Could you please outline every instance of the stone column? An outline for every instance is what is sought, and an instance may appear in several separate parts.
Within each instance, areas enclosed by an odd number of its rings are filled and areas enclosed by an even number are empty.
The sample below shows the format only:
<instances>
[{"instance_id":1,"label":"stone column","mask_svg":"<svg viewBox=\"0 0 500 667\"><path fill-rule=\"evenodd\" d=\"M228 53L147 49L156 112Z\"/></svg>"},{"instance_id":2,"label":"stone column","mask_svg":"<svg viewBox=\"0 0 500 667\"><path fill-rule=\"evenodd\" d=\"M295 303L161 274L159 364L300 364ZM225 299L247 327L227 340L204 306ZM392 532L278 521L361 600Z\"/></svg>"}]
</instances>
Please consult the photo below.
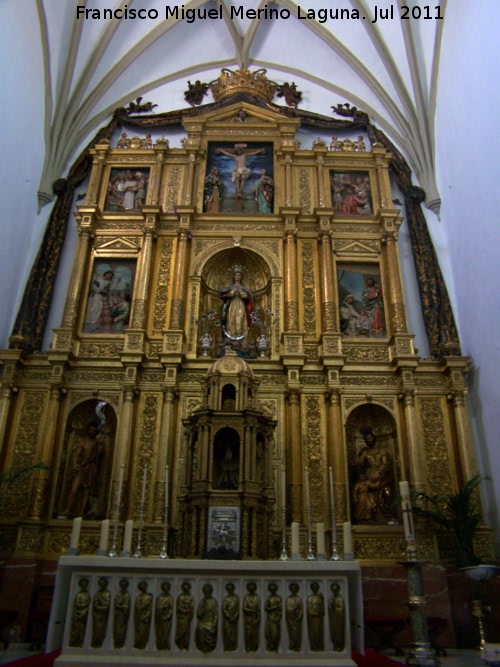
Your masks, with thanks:
<instances>
[{"instance_id":1,"label":"stone column","mask_svg":"<svg viewBox=\"0 0 500 667\"><path fill-rule=\"evenodd\" d=\"M181 230L178 235L177 249L174 272L174 278L172 302L170 317L170 329L183 329L185 310L187 282L189 263L190 239L190 233L186 230Z\"/></svg>"},{"instance_id":2,"label":"stone column","mask_svg":"<svg viewBox=\"0 0 500 667\"><path fill-rule=\"evenodd\" d=\"M322 325L324 333L336 332L336 310L335 287L333 267L333 259L330 236L326 231L319 236L321 296L322 302Z\"/></svg>"},{"instance_id":3,"label":"stone column","mask_svg":"<svg viewBox=\"0 0 500 667\"><path fill-rule=\"evenodd\" d=\"M298 298L297 275L297 255L296 230L290 230L285 233L285 294L285 331L290 331L294 332L299 330L298 317Z\"/></svg>"},{"instance_id":4,"label":"stone column","mask_svg":"<svg viewBox=\"0 0 500 667\"><path fill-rule=\"evenodd\" d=\"M289 493L291 516L291 521L295 521L302 522L302 473L303 469L302 452L302 436L300 410L300 391L298 388L288 389L287 395L288 409L288 435L289 447L285 457L287 462L287 477L289 489Z\"/></svg>"}]
</instances>

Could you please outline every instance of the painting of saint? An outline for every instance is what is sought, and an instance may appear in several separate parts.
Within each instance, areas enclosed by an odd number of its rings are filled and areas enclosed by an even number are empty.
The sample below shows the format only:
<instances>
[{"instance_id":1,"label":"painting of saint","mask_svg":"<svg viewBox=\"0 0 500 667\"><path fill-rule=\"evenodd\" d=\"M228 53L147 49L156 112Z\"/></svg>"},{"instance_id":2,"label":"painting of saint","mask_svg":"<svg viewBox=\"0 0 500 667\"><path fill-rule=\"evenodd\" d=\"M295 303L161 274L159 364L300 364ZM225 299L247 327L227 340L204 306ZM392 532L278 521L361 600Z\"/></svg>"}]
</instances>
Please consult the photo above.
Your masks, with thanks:
<instances>
[{"instance_id":1,"label":"painting of saint","mask_svg":"<svg viewBox=\"0 0 500 667\"><path fill-rule=\"evenodd\" d=\"M105 207L105 211L114 212L125 212L138 211L145 204L149 179L149 169L123 169L113 168L111 171L106 196Z\"/></svg>"},{"instance_id":2,"label":"painting of saint","mask_svg":"<svg viewBox=\"0 0 500 667\"><path fill-rule=\"evenodd\" d=\"M208 148L206 176L204 186L204 212L213 212L232 213L237 212L250 214L261 213L272 213L274 192L273 165L273 144L268 142L237 143L219 142L211 142Z\"/></svg>"},{"instance_id":3,"label":"painting of saint","mask_svg":"<svg viewBox=\"0 0 500 667\"><path fill-rule=\"evenodd\" d=\"M95 262L93 274L90 284L82 333L88 333L101 334L105 333L112 334L121 333L128 327L133 287L135 276L136 260L121 259L108 259Z\"/></svg>"},{"instance_id":4,"label":"painting of saint","mask_svg":"<svg viewBox=\"0 0 500 667\"><path fill-rule=\"evenodd\" d=\"M373 215L373 207L370 184L370 180L368 172L361 171L340 173L331 171L330 176L333 209L334 208L337 216L369 216Z\"/></svg>"},{"instance_id":5,"label":"painting of saint","mask_svg":"<svg viewBox=\"0 0 500 667\"><path fill-rule=\"evenodd\" d=\"M351 264L338 266L338 277L340 328L343 335L347 337L361 337L378 338L387 336L385 324L384 306L379 267L367 264Z\"/></svg>"}]
</instances>

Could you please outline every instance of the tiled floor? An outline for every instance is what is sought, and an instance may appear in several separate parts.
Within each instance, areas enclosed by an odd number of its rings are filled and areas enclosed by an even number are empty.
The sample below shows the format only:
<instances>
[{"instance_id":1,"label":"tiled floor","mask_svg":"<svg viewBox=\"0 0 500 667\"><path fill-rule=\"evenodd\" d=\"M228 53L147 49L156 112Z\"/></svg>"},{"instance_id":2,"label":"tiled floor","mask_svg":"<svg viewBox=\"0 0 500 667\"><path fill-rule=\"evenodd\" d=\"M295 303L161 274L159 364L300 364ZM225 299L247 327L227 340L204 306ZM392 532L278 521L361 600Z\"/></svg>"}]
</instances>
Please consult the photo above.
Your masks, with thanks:
<instances>
[{"instance_id":1,"label":"tiled floor","mask_svg":"<svg viewBox=\"0 0 500 667\"><path fill-rule=\"evenodd\" d=\"M481 659L479 651L469 650L460 650L448 649L448 657L440 657L440 661L441 667L485 667L485 663ZM33 655L33 652L28 651L28 644L13 644L6 650L0 647L0 665L6 665L22 657L29 655ZM405 663L405 657L396 657L387 652L386 655L400 662Z\"/></svg>"}]
</instances>

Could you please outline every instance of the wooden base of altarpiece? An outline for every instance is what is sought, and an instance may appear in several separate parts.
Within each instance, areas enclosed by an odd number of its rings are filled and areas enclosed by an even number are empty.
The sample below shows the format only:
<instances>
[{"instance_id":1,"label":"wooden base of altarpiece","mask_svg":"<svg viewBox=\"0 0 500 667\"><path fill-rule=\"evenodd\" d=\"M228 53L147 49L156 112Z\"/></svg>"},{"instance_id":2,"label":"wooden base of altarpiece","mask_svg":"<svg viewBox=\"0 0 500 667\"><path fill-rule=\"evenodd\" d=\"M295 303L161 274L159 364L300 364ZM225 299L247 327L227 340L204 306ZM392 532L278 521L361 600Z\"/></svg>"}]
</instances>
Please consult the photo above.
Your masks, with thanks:
<instances>
[{"instance_id":1,"label":"wooden base of altarpiece","mask_svg":"<svg viewBox=\"0 0 500 667\"><path fill-rule=\"evenodd\" d=\"M47 653L61 647L61 654L55 664L59 667L122 665L159 665L192 666L287 667L291 664L306 667L354 667L350 647L362 652L364 647L361 569L358 561L252 561L176 560L64 556L59 560L46 648ZM205 654L196 647L197 609L204 597L203 586L208 583L212 585L212 595L218 607L218 628L215 648ZM169 582L173 605L169 650L157 650L155 631L155 604L164 582ZM239 613L236 650L224 651L221 610L229 583L234 584L234 592L239 598ZM324 599L323 633L325 650L311 650L307 614L307 602L312 593L311 584L317 584ZM177 623L176 604L185 582L190 583L190 593L193 597L194 617L191 624L188 650L180 650L176 644ZM266 626L267 614L265 606L270 584L277 584L276 594L282 598L281 637L276 651L266 651ZM328 608L333 583L338 585L346 610L344 650L335 650L331 639ZM255 584L255 592L260 598L260 620L256 651L246 652L245 621L243 603L250 583ZM143 649L134 648L136 637L134 611L141 582L147 582L147 594L151 595L151 618L149 636ZM303 613L301 650L290 650L285 609L293 582L302 603ZM130 595L130 612L123 648L114 648L114 602L122 579L128 580L127 591ZM102 645L92 649L95 596L102 578L107 580L109 611ZM70 647L70 638L75 597L81 590L80 581L87 579L88 613L80 647Z\"/></svg>"}]
</instances>

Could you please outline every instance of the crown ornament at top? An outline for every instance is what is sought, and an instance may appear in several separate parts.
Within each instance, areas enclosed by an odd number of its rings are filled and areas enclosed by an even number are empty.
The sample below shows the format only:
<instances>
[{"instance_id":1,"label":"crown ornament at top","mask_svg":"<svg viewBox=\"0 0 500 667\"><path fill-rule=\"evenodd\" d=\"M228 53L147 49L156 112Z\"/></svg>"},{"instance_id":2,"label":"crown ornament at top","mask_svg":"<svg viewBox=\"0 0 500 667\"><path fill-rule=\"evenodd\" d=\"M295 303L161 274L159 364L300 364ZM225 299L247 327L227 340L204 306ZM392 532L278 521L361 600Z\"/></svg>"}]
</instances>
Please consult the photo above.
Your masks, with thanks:
<instances>
[{"instance_id":1,"label":"crown ornament at top","mask_svg":"<svg viewBox=\"0 0 500 667\"><path fill-rule=\"evenodd\" d=\"M236 93L252 94L271 102L277 89L277 84L267 79L266 74L267 69L260 69L252 72L245 68L234 70L230 70L225 68L221 70L219 78L209 83L212 94L216 102Z\"/></svg>"}]
</instances>

